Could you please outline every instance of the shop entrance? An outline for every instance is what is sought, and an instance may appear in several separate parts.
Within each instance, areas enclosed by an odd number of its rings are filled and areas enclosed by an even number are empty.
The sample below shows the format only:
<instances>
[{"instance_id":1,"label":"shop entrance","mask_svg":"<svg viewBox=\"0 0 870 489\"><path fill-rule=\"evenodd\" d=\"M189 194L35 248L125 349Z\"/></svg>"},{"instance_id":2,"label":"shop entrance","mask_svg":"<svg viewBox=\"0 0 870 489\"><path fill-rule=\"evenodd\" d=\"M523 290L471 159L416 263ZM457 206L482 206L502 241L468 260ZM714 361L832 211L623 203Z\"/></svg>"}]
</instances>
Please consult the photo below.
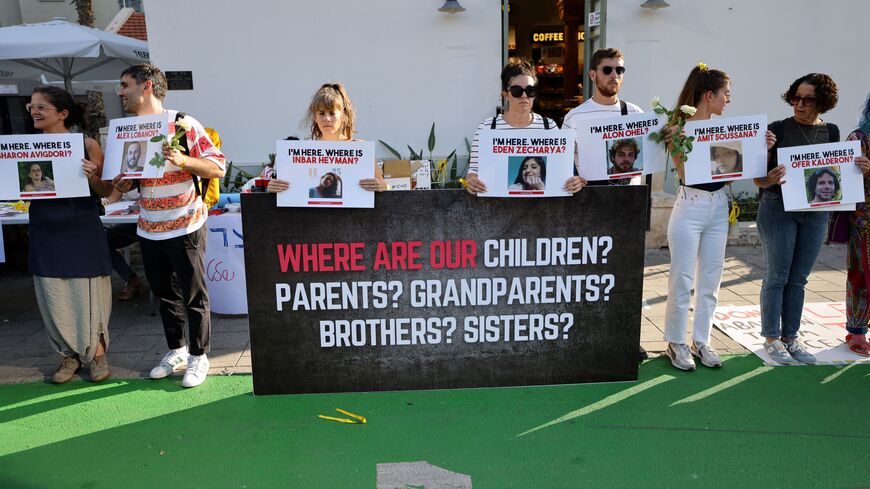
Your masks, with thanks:
<instances>
[{"instance_id":1,"label":"shop entrance","mask_svg":"<svg viewBox=\"0 0 870 489\"><path fill-rule=\"evenodd\" d=\"M534 64L539 80L539 94L535 102L535 111L555 120L560 124L566 113L583 102L583 76L585 31L584 24L584 0L510 0L508 12L507 53L509 58L526 58Z\"/></svg>"}]
</instances>

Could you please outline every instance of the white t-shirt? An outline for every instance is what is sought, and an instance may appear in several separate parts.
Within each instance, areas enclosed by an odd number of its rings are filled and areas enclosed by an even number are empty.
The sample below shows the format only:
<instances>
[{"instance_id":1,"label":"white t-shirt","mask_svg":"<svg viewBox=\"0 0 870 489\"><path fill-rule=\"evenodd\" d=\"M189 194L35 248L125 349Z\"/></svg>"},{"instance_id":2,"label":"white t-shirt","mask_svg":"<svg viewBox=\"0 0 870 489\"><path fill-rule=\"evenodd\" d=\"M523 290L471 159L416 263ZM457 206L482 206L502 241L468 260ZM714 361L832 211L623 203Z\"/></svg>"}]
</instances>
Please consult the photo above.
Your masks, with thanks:
<instances>
[{"instance_id":1,"label":"white t-shirt","mask_svg":"<svg viewBox=\"0 0 870 489\"><path fill-rule=\"evenodd\" d=\"M563 129L572 129L576 130L580 120L598 119L617 116L621 115L620 102L610 105L603 105L596 102L591 98L567 113L563 122ZM642 109L636 105L626 101L627 114L643 113ZM580 164L579 159L578 149L575 145L575 166L579 169ZM636 185L641 183L641 177L633 177L630 184Z\"/></svg>"},{"instance_id":2,"label":"white t-shirt","mask_svg":"<svg viewBox=\"0 0 870 489\"><path fill-rule=\"evenodd\" d=\"M481 122L476 131L472 142L468 173L478 174L478 167L479 135L480 131L491 129L493 118L491 117ZM532 121L528 126L519 128L512 126L506 122L500 114L497 116L495 130L514 130L537 129L545 129L543 117L535 113ZM558 129L558 125L553 120L548 118L549 129Z\"/></svg>"}]
</instances>

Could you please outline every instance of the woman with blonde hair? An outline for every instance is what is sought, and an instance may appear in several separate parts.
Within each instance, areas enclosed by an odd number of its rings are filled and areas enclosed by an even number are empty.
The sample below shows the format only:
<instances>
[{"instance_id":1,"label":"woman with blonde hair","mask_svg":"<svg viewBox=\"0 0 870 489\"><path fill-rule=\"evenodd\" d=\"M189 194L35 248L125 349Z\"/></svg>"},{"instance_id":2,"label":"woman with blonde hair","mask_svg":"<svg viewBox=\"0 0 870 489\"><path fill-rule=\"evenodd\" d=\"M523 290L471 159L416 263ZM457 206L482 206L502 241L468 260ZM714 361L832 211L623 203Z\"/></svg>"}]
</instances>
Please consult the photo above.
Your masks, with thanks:
<instances>
[{"instance_id":1,"label":"woman with blonde hair","mask_svg":"<svg viewBox=\"0 0 870 489\"><path fill-rule=\"evenodd\" d=\"M310 136L311 140L330 141L353 141L355 131L355 113L353 105L343 85L339 83L328 83L321 86L312 98L304 121L310 125ZM370 191L383 191L388 189L381 170L375 162L375 178L360 179L359 184L363 189ZM290 185L289 181L276 178L272 178L268 184L267 191L274 193L287 190Z\"/></svg>"}]
</instances>

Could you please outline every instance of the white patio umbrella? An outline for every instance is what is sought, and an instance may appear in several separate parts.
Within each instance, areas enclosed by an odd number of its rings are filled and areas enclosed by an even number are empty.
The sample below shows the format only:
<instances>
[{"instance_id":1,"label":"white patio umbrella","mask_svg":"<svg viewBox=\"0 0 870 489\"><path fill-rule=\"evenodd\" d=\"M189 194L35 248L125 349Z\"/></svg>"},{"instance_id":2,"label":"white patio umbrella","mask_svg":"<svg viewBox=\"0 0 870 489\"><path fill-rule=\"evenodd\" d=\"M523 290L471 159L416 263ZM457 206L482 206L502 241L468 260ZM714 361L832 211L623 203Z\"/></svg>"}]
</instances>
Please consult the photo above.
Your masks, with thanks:
<instances>
[{"instance_id":1,"label":"white patio umbrella","mask_svg":"<svg viewBox=\"0 0 870 489\"><path fill-rule=\"evenodd\" d=\"M72 81L117 80L124 69L132 65L149 61L148 47L146 42L61 20L54 20L46 23L18 25L0 28L0 78L62 81L68 91L72 91Z\"/></svg>"}]
</instances>

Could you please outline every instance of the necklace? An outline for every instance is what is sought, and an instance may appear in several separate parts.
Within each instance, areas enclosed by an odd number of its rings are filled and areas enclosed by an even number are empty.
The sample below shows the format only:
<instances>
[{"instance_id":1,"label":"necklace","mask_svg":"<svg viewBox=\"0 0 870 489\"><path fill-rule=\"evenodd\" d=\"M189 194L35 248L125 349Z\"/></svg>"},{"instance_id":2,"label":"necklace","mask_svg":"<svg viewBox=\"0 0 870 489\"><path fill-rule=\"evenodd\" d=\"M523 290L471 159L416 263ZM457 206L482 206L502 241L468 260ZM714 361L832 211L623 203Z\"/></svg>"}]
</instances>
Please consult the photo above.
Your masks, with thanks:
<instances>
[{"instance_id":1,"label":"necklace","mask_svg":"<svg viewBox=\"0 0 870 489\"><path fill-rule=\"evenodd\" d=\"M820 125L814 124L816 130L813 132L812 139L809 138L803 130L800 123L795 121L800 132L806 141L810 145L814 144L820 128Z\"/></svg>"}]
</instances>

